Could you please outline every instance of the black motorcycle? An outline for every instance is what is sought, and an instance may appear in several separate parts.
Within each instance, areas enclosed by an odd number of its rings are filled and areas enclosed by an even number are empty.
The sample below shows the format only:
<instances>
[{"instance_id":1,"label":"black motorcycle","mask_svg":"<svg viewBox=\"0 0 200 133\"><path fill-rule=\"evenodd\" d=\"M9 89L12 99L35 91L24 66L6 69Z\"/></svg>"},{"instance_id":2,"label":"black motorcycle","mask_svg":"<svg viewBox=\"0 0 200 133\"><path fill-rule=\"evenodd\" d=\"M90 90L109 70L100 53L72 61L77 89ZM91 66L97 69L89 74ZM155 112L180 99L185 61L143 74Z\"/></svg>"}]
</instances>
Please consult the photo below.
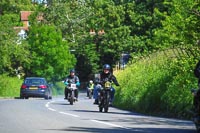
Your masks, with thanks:
<instances>
[{"instance_id":1,"label":"black motorcycle","mask_svg":"<svg viewBox=\"0 0 200 133\"><path fill-rule=\"evenodd\" d=\"M72 106L76 100L75 93L76 88L77 90L76 84L71 83L67 86L68 92L68 101L69 101Z\"/></svg>"},{"instance_id":2,"label":"black motorcycle","mask_svg":"<svg viewBox=\"0 0 200 133\"><path fill-rule=\"evenodd\" d=\"M197 132L200 133L200 90L196 89L191 89L191 93L192 93L194 97L194 102L193 100L194 104L194 107L195 105L193 112L192 111L193 117L193 121L196 127Z\"/></svg>"},{"instance_id":3,"label":"black motorcycle","mask_svg":"<svg viewBox=\"0 0 200 133\"><path fill-rule=\"evenodd\" d=\"M89 99L91 99L93 95L93 88L88 88L88 95Z\"/></svg>"},{"instance_id":4,"label":"black motorcycle","mask_svg":"<svg viewBox=\"0 0 200 133\"><path fill-rule=\"evenodd\" d=\"M104 112L108 112L109 106L110 97L111 85L112 83L108 81L106 81L103 85L101 91L100 90L98 98L99 106L99 111L102 112L104 108Z\"/></svg>"}]
</instances>

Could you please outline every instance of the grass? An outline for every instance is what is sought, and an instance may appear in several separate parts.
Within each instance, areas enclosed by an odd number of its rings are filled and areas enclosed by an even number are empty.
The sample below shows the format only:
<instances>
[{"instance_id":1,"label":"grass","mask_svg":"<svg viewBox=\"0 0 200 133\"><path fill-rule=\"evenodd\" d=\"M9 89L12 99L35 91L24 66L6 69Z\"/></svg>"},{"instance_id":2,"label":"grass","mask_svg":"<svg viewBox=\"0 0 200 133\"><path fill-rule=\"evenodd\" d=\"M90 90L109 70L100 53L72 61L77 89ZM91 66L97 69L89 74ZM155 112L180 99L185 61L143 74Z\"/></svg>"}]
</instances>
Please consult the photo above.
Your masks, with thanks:
<instances>
[{"instance_id":1,"label":"grass","mask_svg":"<svg viewBox=\"0 0 200 133\"><path fill-rule=\"evenodd\" d=\"M10 77L5 74L4 75L0 75L0 97L19 97L20 93L20 88L23 81L23 80L20 79L16 77Z\"/></svg>"},{"instance_id":2,"label":"grass","mask_svg":"<svg viewBox=\"0 0 200 133\"><path fill-rule=\"evenodd\" d=\"M169 117L175 117L187 119L189 117L186 111L191 108L192 102L192 96L190 93L190 89L196 87L197 83L193 74L192 68L194 67L194 58L186 56L184 53L181 57L175 55L174 50L167 50L169 51L154 53L133 63L128 65L125 70L118 71L114 72L115 75L120 83L120 87L116 87L115 103L114 104L118 107L124 109L128 109L128 110L140 112L152 115L161 115Z\"/></svg>"}]
</instances>

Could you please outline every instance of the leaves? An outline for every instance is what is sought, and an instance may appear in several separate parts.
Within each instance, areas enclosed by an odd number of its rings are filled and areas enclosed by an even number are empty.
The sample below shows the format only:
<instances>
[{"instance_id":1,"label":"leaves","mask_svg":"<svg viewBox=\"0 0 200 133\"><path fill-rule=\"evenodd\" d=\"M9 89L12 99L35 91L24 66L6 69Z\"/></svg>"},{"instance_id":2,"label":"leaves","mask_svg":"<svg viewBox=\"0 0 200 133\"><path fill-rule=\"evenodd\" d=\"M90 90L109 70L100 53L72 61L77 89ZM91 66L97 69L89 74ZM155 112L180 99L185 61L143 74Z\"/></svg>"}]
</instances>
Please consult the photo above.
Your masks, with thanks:
<instances>
[{"instance_id":1,"label":"leaves","mask_svg":"<svg viewBox=\"0 0 200 133\"><path fill-rule=\"evenodd\" d=\"M31 75L43 76L47 78L49 80L53 78L60 79L65 76L69 69L74 67L73 66L75 65L76 61L73 55L71 55L69 49L68 44L67 42L62 40L61 33L60 31L55 28L55 26L48 26L43 25L39 26L34 26L30 29L28 41L29 41L30 46L30 50L32 54L32 61L30 65L30 69L29 69L32 73Z\"/></svg>"},{"instance_id":2,"label":"leaves","mask_svg":"<svg viewBox=\"0 0 200 133\"><path fill-rule=\"evenodd\" d=\"M36 37L32 39L27 40L31 45L31 50L32 48L31 54L35 56L41 55L44 56L49 56L54 60L59 59L55 56L51 56L49 53L53 55L58 54L59 50L53 48L55 43L61 42L58 40L65 40L69 49L74 51L72 52L78 60L76 65L78 69L82 68L81 75L89 75L84 70L86 69L93 74L101 69L102 64L107 63L112 65L116 64L119 60L121 53L128 52L136 55L145 54L152 51L169 47L173 47L183 45L196 45L199 41L199 18L198 14L199 10L199 3L194 0L176 0L166 1L162 0L156 1L129 1L97 0L91 1L59 0L52 0L47 2L48 6L44 7L40 4L32 5L30 1L7 1L3 0L0 5L2 7L1 14L3 14L0 21L8 25L2 27L21 26L19 11L24 10L30 10L34 11L30 18L30 22L33 26L30 30L30 32L38 34L29 34ZM40 30L44 33L39 33L36 29L41 25L49 26L54 25L56 30L61 31L56 39L48 30ZM37 20L37 15L43 13L43 20L39 24ZM95 32L95 36L90 36L90 30ZM104 31L104 34L98 34L99 31ZM37 58L41 61L45 61L47 60ZM83 62L88 65L80 65ZM34 30L34 25L38 26ZM78 58L85 59L80 61ZM4 43L10 42L6 40ZM42 52L46 50L46 54ZM4 56L4 60L8 57ZM26 67L29 66L27 62ZM2 38L7 36L3 35Z\"/></svg>"},{"instance_id":3,"label":"leaves","mask_svg":"<svg viewBox=\"0 0 200 133\"><path fill-rule=\"evenodd\" d=\"M160 114L172 117L184 118L188 117L186 110L191 108L192 102L192 96L189 89L197 87L197 81L193 74L193 69L195 65L195 59L192 55L188 56L185 52L189 49L184 49L178 56L174 56L174 50L177 54L178 48L177 50L173 49L168 49L170 50L161 51L149 55L137 61L133 64L129 64L129 66L124 70L117 73L114 73L117 77L120 84L121 88L117 88L115 99L115 105L121 108L132 110L149 114ZM127 76L129 78L123 78Z\"/></svg>"}]
</instances>

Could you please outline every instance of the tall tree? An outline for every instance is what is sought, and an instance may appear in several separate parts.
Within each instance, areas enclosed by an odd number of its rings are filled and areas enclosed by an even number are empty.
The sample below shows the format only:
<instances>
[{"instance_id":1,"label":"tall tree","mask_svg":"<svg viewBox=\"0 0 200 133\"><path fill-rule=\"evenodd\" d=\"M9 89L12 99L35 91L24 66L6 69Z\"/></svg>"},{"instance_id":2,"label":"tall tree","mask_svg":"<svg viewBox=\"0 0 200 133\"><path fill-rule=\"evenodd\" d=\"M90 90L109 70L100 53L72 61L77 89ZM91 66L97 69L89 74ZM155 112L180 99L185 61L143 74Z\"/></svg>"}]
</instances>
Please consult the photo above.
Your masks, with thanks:
<instances>
[{"instance_id":1,"label":"tall tree","mask_svg":"<svg viewBox=\"0 0 200 133\"><path fill-rule=\"evenodd\" d=\"M0 14L3 15L9 13L14 13L19 14L20 11L34 11L36 9L37 5L31 4L33 3L29 0L1 0L0 5Z\"/></svg>"},{"instance_id":2,"label":"tall tree","mask_svg":"<svg viewBox=\"0 0 200 133\"><path fill-rule=\"evenodd\" d=\"M0 74L7 73L8 73L11 75L15 75L15 70L19 69L17 68L23 66L24 63L28 63L30 59L26 58L29 56L29 51L27 51L26 47L27 47L26 43L22 42L23 43L19 45L16 43L17 37L17 35L14 29L13 30L13 25L12 21L9 21L9 15L2 15L4 16L0 16L0 29L1 27L0 36L0 56Z\"/></svg>"},{"instance_id":3,"label":"tall tree","mask_svg":"<svg viewBox=\"0 0 200 133\"><path fill-rule=\"evenodd\" d=\"M125 14L124 7L121 5L115 5L114 1L108 0L104 1L100 0L102 1L94 1L91 5L92 15L87 22L88 23L88 27L94 31L95 31L95 35L91 37L96 41L92 42L97 46L97 51L100 55L100 59L99 66L101 66L105 63L108 63L112 65L118 60L122 52L126 50L128 39L129 41L130 30L128 26L124 25L125 18Z\"/></svg>"},{"instance_id":4,"label":"tall tree","mask_svg":"<svg viewBox=\"0 0 200 133\"><path fill-rule=\"evenodd\" d=\"M194 12L198 11L198 1L194 0L174 0L171 2L167 2L164 4L168 5L169 9L170 12L167 14L160 14L162 15L166 18L165 21L162 21L163 28L158 30L156 30L154 31L155 35L155 43L161 47L182 46L192 45L196 45L199 39L199 34L198 30L200 29L199 24L199 16Z\"/></svg>"},{"instance_id":5,"label":"tall tree","mask_svg":"<svg viewBox=\"0 0 200 133\"><path fill-rule=\"evenodd\" d=\"M70 53L68 45L68 42L63 40L62 37L61 31L53 26L47 25L49 26L41 25L35 25L30 28L30 29L28 41L30 46L31 55L31 59L32 61L30 65L29 69L26 70L27 74L27 75L36 76L43 76L47 78L49 80L59 80L61 79L68 74L69 69L73 68L76 62L76 61L75 57L71 54Z\"/></svg>"},{"instance_id":6,"label":"tall tree","mask_svg":"<svg viewBox=\"0 0 200 133\"><path fill-rule=\"evenodd\" d=\"M54 24L57 28L61 29L63 38L69 42L69 46L70 48L73 52L71 53L75 54L78 60L76 69L80 72L80 77L83 77L83 80L86 79L87 75L89 75L88 72L96 72L98 68L98 66L94 64L99 60L96 55L97 54L92 54L92 57L90 53L95 53L96 49L92 47L94 46L90 40L89 35L90 27L89 27L87 22L86 22L92 15L91 7L87 1L65 0L66 1L50 0L48 4L48 9L47 7L44 13L44 17L47 21L47 23L51 23ZM93 64L92 66L88 67L88 65L90 65Z\"/></svg>"}]
</instances>

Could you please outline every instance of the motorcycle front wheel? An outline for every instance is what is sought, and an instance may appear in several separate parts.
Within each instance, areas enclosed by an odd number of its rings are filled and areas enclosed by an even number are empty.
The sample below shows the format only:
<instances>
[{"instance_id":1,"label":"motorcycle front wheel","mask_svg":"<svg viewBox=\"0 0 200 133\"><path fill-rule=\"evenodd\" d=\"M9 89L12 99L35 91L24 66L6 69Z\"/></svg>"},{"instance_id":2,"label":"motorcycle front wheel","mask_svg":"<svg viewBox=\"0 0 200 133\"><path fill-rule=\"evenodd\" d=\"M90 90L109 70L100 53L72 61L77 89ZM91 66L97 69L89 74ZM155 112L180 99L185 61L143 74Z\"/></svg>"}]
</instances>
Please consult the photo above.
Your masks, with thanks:
<instances>
[{"instance_id":1,"label":"motorcycle front wheel","mask_svg":"<svg viewBox=\"0 0 200 133\"><path fill-rule=\"evenodd\" d=\"M88 96L89 94L89 99L93 98L92 97L92 90L90 89L88 93L89 93Z\"/></svg>"},{"instance_id":2,"label":"motorcycle front wheel","mask_svg":"<svg viewBox=\"0 0 200 133\"><path fill-rule=\"evenodd\" d=\"M103 111L103 107L99 107L99 112L102 112Z\"/></svg>"},{"instance_id":3,"label":"motorcycle front wheel","mask_svg":"<svg viewBox=\"0 0 200 133\"><path fill-rule=\"evenodd\" d=\"M111 92L108 91L104 94L106 94L104 98L104 112L106 112L107 114L109 107L109 101L110 97L109 93Z\"/></svg>"},{"instance_id":4,"label":"motorcycle front wheel","mask_svg":"<svg viewBox=\"0 0 200 133\"><path fill-rule=\"evenodd\" d=\"M72 106L74 102L74 91L72 91L71 94L69 101Z\"/></svg>"}]
</instances>

